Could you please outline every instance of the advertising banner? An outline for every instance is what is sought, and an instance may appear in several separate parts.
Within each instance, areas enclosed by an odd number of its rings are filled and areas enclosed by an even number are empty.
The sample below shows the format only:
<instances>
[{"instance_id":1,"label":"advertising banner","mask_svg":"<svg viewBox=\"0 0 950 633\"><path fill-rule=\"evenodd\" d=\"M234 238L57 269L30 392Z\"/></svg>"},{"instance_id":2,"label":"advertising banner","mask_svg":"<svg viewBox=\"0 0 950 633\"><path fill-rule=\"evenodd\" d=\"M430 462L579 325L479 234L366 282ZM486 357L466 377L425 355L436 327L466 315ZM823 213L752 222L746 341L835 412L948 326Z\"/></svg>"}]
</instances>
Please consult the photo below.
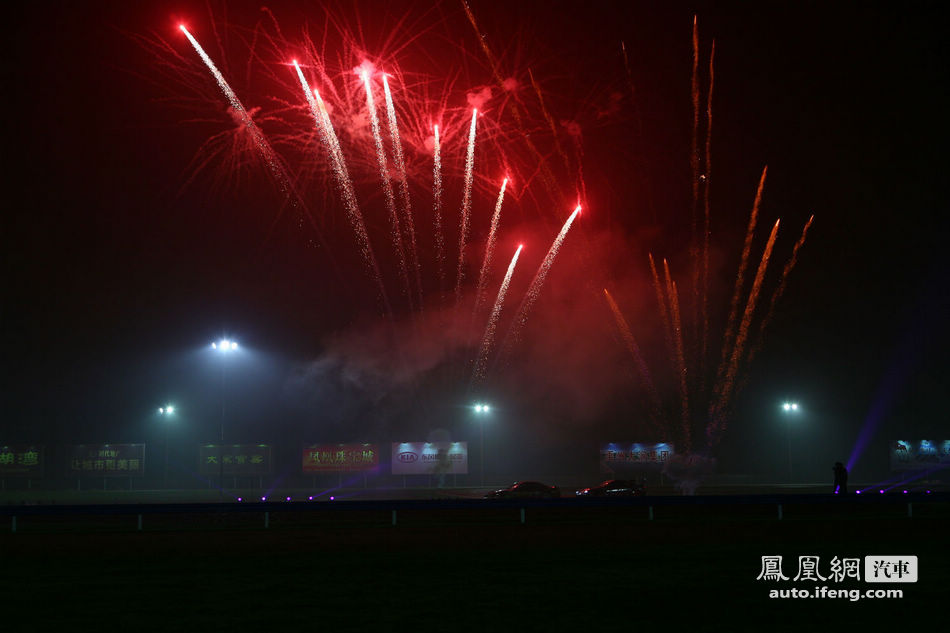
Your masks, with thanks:
<instances>
[{"instance_id":1,"label":"advertising banner","mask_svg":"<svg viewBox=\"0 0 950 633\"><path fill-rule=\"evenodd\" d=\"M620 471L647 470L660 469L674 453L674 445L667 443L627 443L609 443L602 446L600 450L600 460L601 472L609 474Z\"/></svg>"},{"instance_id":2,"label":"advertising banner","mask_svg":"<svg viewBox=\"0 0 950 633\"><path fill-rule=\"evenodd\" d=\"M891 443L890 452L890 460L891 470L897 471L916 470L936 470L950 467L950 440L939 441L935 440L918 440L914 441L902 440L896 440Z\"/></svg>"},{"instance_id":3,"label":"advertising banner","mask_svg":"<svg viewBox=\"0 0 950 633\"><path fill-rule=\"evenodd\" d=\"M199 451L199 474L206 476L214 476L222 473L227 476L257 476L270 474L272 467L272 453L271 446L265 444L249 445L224 445L223 450L220 445L209 444L200 446Z\"/></svg>"},{"instance_id":4,"label":"advertising banner","mask_svg":"<svg viewBox=\"0 0 950 633\"><path fill-rule=\"evenodd\" d=\"M90 477L141 477L145 475L145 444L97 444L93 445L72 445L71 456L68 471L69 476Z\"/></svg>"},{"instance_id":5,"label":"advertising banner","mask_svg":"<svg viewBox=\"0 0 950 633\"><path fill-rule=\"evenodd\" d=\"M43 446L35 445L6 445L0 447L0 477L43 477L44 455Z\"/></svg>"},{"instance_id":6,"label":"advertising banner","mask_svg":"<svg viewBox=\"0 0 950 633\"><path fill-rule=\"evenodd\" d=\"M312 444L304 447L302 451L302 472L311 474L322 473L340 472L371 471L377 469L379 462L379 448L378 444L360 443L350 443L346 444Z\"/></svg>"},{"instance_id":7,"label":"advertising banner","mask_svg":"<svg viewBox=\"0 0 950 633\"><path fill-rule=\"evenodd\" d=\"M468 474L468 467L467 442L440 442L436 443L422 442L407 442L403 443L392 443L392 475L413 475Z\"/></svg>"}]
</instances>

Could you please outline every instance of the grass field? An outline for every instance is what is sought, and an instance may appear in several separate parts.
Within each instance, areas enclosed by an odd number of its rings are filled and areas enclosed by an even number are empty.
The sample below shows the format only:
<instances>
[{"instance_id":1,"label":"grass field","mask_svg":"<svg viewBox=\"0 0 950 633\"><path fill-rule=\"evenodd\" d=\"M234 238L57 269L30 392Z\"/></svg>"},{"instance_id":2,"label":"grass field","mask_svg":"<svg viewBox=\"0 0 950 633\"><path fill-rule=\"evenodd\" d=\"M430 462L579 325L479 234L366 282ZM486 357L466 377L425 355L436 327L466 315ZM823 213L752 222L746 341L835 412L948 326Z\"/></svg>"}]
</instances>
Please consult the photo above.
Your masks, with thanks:
<instances>
[{"instance_id":1,"label":"grass field","mask_svg":"<svg viewBox=\"0 0 950 633\"><path fill-rule=\"evenodd\" d=\"M140 533L131 516L21 518L18 533L0 532L0 594L3 598L2 631L275 631L304 629L326 631L426 630L437 631L620 631L666 626L675 631L764 631L814 629L888 630L888 623L937 622L950 588L947 507L940 505L906 516L827 509L788 515L782 520L754 509L740 514L718 507L662 509L652 522L641 513L600 508L529 508L525 524L520 523L516 508L491 508L444 514L423 509L402 512L395 527L388 512L366 510L323 513L271 512L266 530L258 513L147 516ZM822 576L833 557L862 557L875 554L915 554L920 562L920 578L916 584L882 585L826 580L828 588L903 588L903 599L853 601L837 599L769 600L769 588L807 588L811 583L757 581L763 555L782 555L785 575L796 575L798 556L819 555Z\"/></svg>"}]
</instances>

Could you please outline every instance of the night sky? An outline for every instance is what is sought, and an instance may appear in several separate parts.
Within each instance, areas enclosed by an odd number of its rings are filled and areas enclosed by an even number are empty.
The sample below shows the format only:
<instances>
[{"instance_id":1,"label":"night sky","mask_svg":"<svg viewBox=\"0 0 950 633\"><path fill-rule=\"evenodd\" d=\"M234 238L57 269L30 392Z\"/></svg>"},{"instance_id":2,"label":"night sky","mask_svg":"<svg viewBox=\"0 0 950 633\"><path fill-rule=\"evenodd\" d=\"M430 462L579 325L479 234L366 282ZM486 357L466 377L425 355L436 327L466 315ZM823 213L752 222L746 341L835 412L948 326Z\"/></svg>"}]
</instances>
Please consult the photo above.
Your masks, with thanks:
<instances>
[{"instance_id":1,"label":"night sky","mask_svg":"<svg viewBox=\"0 0 950 633\"><path fill-rule=\"evenodd\" d=\"M745 3L471 2L472 10L513 91L500 89L460 3L269 3L286 49L277 56L274 25L256 2L210 3L57 2L17 6L3 64L6 123L2 322L3 394L0 441L48 443L150 441L158 434L154 408L173 401L194 440L216 440L221 402L221 359L210 351L210 341L229 335L243 346L225 368L230 440L277 442L426 439L437 428L457 439L475 439L466 403L483 397L499 407L494 441L529 447L524 458L536 472L561 473L587 462L600 441L659 439L646 425L642 388L602 295L604 286L617 298L668 402L678 403L650 280L648 253L669 259L682 298L690 293L691 20L698 15L703 83L712 38L716 40L711 185L710 328L716 358L759 173L769 168L752 255L757 261L774 220L782 221L763 295L768 298L808 216L816 217L754 363L747 369L718 455L722 471L771 480L784 473L786 438L779 403L794 398L804 407L792 435L802 481L828 480L831 462L847 459L866 424L879 424L854 473L858 479L884 475L888 439L950 438L946 421L948 295L946 241L947 41L936 3L883 9L860 3ZM549 244L581 195L586 207L565 241L510 361L495 366L481 387L470 387L471 333L445 324L456 311L440 306L431 196L431 157L408 130L404 134L426 307L412 318L397 275L374 158L342 141L395 316L385 320L311 125L290 61L308 36L317 45L338 89L360 82L350 71L362 62L352 42L382 71L394 66L408 80L392 87L400 111L464 113L490 87L479 128L465 296L471 298L498 186L507 169L513 180L503 211L490 292L493 298L515 244L526 243L499 328L501 335ZM196 171L203 142L236 129L220 92L177 26L184 22L218 64L290 170L324 241L297 208L287 207L258 160L231 167L227 151ZM454 289L465 130L455 125L443 141L447 305ZM525 127L565 194L557 208L512 113L511 102L523 103ZM531 75L540 87L556 133L541 113ZM156 51L161 39L181 58Z\"/></svg>"}]
</instances>

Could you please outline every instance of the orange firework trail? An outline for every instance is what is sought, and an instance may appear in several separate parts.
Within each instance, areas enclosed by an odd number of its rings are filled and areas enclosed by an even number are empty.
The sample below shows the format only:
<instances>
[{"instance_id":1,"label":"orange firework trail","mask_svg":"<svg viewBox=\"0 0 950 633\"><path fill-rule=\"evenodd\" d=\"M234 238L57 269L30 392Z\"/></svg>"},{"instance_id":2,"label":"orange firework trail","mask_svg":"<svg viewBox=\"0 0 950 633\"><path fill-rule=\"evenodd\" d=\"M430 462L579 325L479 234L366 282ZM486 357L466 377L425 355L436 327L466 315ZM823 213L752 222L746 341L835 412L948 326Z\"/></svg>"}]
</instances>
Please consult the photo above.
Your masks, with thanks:
<instances>
[{"instance_id":1,"label":"orange firework trail","mask_svg":"<svg viewBox=\"0 0 950 633\"><path fill-rule=\"evenodd\" d=\"M415 273L419 305L421 310L423 300L422 291L421 272L416 243L414 224L409 193L409 186L401 138L399 132L395 109L387 78L384 73L383 81L388 123L393 150L394 160L400 179L399 187L403 216L409 239L409 250Z\"/></svg>"},{"instance_id":2,"label":"orange firework trail","mask_svg":"<svg viewBox=\"0 0 950 633\"><path fill-rule=\"evenodd\" d=\"M691 91L693 114L692 134L691 141L692 146L691 155L692 197L693 208L692 212L693 234L695 236L695 215L699 197L699 181L700 159L698 142L700 118L700 91L698 71L699 67L699 40L697 15L694 15L692 38L693 55L691 81Z\"/></svg>"},{"instance_id":3,"label":"orange firework trail","mask_svg":"<svg viewBox=\"0 0 950 633\"><path fill-rule=\"evenodd\" d=\"M797 262L798 254L800 250L803 246L809 229L813 221L814 217L813 214L806 223L800 238L793 248L792 255L784 267L779 285L772 294L765 316L759 326L756 344L750 350L748 358L746 362L750 364L761 347L764 337L766 327L771 320L778 302L781 298L785 290L789 276Z\"/></svg>"},{"instance_id":4,"label":"orange firework trail","mask_svg":"<svg viewBox=\"0 0 950 633\"><path fill-rule=\"evenodd\" d=\"M730 311L721 355L720 374L717 378L719 382L722 378L722 370L727 360L735 338L740 296L743 288L745 272L747 268L760 205L768 168L765 166L762 171L749 221L737 276L736 284L730 306Z\"/></svg>"},{"instance_id":5,"label":"orange firework trail","mask_svg":"<svg viewBox=\"0 0 950 633\"><path fill-rule=\"evenodd\" d=\"M461 287L464 271L464 257L470 218L471 198L474 164L474 155L477 113L477 109L473 109L472 119L469 134L466 158L463 197L461 212L460 239L456 289L456 304L461 303Z\"/></svg>"},{"instance_id":6,"label":"orange firework trail","mask_svg":"<svg viewBox=\"0 0 950 633\"><path fill-rule=\"evenodd\" d=\"M473 313L473 319L485 298L488 270L491 264L496 238L505 191L508 180L506 177L501 186L496 202L489 233L482 265L480 270L477 288L475 307Z\"/></svg>"},{"instance_id":7,"label":"orange firework trail","mask_svg":"<svg viewBox=\"0 0 950 633\"><path fill-rule=\"evenodd\" d=\"M697 229L697 218L699 197L700 177L699 132L700 121L699 44L698 19L694 13L692 33L692 49L691 98L693 117L691 135L691 148L690 157L691 179L690 244L689 249L690 259L693 263L692 272L692 284L693 300L691 304L694 313L699 304L700 280L700 269L701 265Z\"/></svg>"},{"instance_id":8,"label":"orange firework trail","mask_svg":"<svg viewBox=\"0 0 950 633\"><path fill-rule=\"evenodd\" d=\"M520 331L524 326L531 308L537 300L547 275L572 224L581 211L582 206L578 205L562 227L539 268L519 306L518 310L506 336L503 354L517 342Z\"/></svg>"},{"instance_id":9,"label":"orange firework trail","mask_svg":"<svg viewBox=\"0 0 950 633\"><path fill-rule=\"evenodd\" d=\"M297 62L294 59L294 65L321 139L327 152L353 229L355 233L366 264L377 286L378 297L385 313L391 317L391 311L377 262L370 243L368 235L341 149L324 104L317 91L312 91Z\"/></svg>"},{"instance_id":10,"label":"orange firework trail","mask_svg":"<svg viewBox=\"0 0 950 633\"><path fill-rule=\"evenodd\" d=\"M413 301L405 254L402 241L400 225L395 204L395 199L389 175L388 163L383 144L380 126L377 114L368 72L364 70L361 74L365 88L367 105L377 156L377 160L392 231L393 247L396 254L399 267L399 272L403 282L405 293L411 309Z\"/></svg>"},{"instance_id":11,"label":"orange firework trail","mask_svg":"<svg viewBox=\"0 0 950 633\"><path fill-rule=\"evenodd\" d=\"M675 348L675 354L681 403L681 409L684 443L688 453L691 445L689 417L689 409L687 379L687 371L684 352L683 335L680 316L679 299L676 285L672 280L666 258L664 261L664 267L668 297L669 297L673 328L672 335Z\"/></svg>"},{"instance_id":12,"label":"orange firework trail","mask_svg":"<svg viewBox=\"0 0 950 633\"><path fill-rule=\"evenodd\" d=\"M672 333L673 327L669 312L667 308L667 304L654 260L652 254L648 254L653 283L657 298L657 300L660 310L664 334L668 348L672 354L674 347Z\"/></svg>"},{"instance_id":13,"label":"orange firework trail","mask_svg":"<svg viewBox=\"0 0 950 633\"><path fill-rule=\"evenodd\" d=\"M709 327L708 312L710 213L711 152L712 127L713 123L712 106L714 83L714 69L715 39L711 46L709 65L709 84L706 113L707 122L705 148L705 162L703 194L703 207L704 211L703 230L701 293L701 316L702 326L700 346L700 360L702 364L700 368L699 378L703 383L701 390L705 391L705 366L708 343L708 331Z\"/></svg>"},{"instance_id":14,"label":"orange firework trail","mask_svg":"<svg viewBox=\"0 0 950 633\"><path fill-rule=\"evenodd\" d=\"M777 220L773 227L758 267L743 315L735 345L723 380L718 391L719 396L717 414L714 419L718 424L719 434L725 429L725 420L722 415L733 389L740 362L744 352L745 345L761 286L778 231L780 220ZM715 436L711 441L716 440Z\"/></svg>"},{"instance_id":15,"label":"orange firework trail","mask_svg":"<svg viewBox=\"0 0 950 633\"><path fill-rule=\"evenodd\" d=\"M445 287L444 252L444 239L441 221L442 205L442 175L439 127L435 124L434 130L433 165L433 205L436 251L436 256L440 288L440 292L444 293Z\"/></svg>"},{"instance_id":16,"label":"orange firework trail","mask_svg":"<svg viewBox=\"0 0 950 633\"><path fill-rule=\"evenodd\" d=\"M497 295L495 303L489 317L486 328L482 338L472 377L474 383L484 378L488 356L490 352L504 300L518 259L523 248L523 244L519 244L508 268Z\"/></svg>"},{"instance_id":17,"label":"orange firework trail","mask_svg":"<svg viewBox=\"0 0 950 633\"><path fill-rule=\"evenodd\" d=\"M604 294L613 314L622 338L635 362L641 377L651 398L651 422L655 424L659 423L660 398L647 365L644 360L639 346L629 326L615 301L606 288L604 288Z\"/></svg>"}]
</instances>

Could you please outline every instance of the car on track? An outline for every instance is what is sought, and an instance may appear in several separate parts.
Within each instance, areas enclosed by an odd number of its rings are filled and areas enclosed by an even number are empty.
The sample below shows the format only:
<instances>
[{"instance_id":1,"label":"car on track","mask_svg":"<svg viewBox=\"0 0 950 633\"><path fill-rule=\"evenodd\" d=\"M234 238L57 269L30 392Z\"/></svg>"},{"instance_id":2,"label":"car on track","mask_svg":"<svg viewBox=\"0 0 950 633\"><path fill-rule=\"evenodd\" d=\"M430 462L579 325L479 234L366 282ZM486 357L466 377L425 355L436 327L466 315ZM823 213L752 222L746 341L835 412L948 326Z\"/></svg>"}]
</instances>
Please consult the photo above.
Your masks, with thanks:
<instances>
[{"instance_id":1,"label":"car on track","mask_svg":"<svg viewBox=\"0 0 950 633\"><path fill-rule=\"evenodd\" d=\"M523 481L516 482L507 488L492 491L486 494L484 498L488 499L507 498L521 499L532 498L557 498L561 497L559 488L534 481Z\"/></svg>"},{"instance_id":2,"label":"car on track","mask_svg":"<svg viewBox=\"0 0 950 633\"><path fill-rule=\"evenodd\" d=\"M645 488L643 484L633 480L611 479L602 482L595 486L579 489L575 493L577 497L633 497L645 495Z\"/></svg>"}]
</instances>

